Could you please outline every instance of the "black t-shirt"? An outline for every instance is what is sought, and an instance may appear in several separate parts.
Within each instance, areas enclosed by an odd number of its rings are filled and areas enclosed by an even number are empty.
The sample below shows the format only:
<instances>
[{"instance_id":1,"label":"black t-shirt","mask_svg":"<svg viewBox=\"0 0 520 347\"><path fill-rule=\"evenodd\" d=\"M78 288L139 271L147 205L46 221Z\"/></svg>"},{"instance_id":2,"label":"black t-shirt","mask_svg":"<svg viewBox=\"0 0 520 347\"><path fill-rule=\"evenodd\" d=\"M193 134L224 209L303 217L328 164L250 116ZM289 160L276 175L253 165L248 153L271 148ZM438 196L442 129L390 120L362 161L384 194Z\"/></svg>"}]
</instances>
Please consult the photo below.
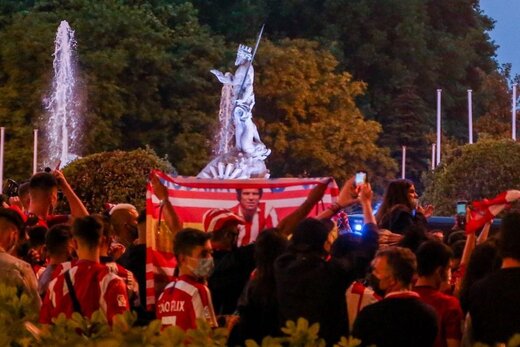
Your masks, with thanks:
<instances>
[{"instance_id":1,"label":"black t-shirt","mask_svg":"<svg viewBox=\"0 0 520 347\"><path fill-rule=\"evenodd\" d=\"M123 267L132 272L136 279L138 283L139 287L139 294L142 307L146 307L146 244L141 244L137 245L130 245L117 261Z\"/></svg>"},{"instance_id":2,"label":"black t-shirt","mask_svg":"<svg viewBox=\"0 0 520 347\"><path fill-rule=\"evenodd\" d=\"M325 339L327 346L339 342L340 338L348 334L348 321L346 307L345 291L353 280L352 275L343 265L333 258L328 262L316 253L299 253L287 252L279 257L275 263L275 273L277 297L280 315L280 324L284 327L287 320L295 321L300 317L307 319L310 324L320 323L320 329L319 336Z\"/></svg>"},{"instance_id":3,"label":"black t-shirt","mask_svg":"<svg viewBox=\"0 0 520 347\"><path fill-rule=\"evenodd\" d=\"M421 227L427 228L427 221L425 217L421 213L414 210L410 210L407 206L403 205L396 205L389 211L384 215L380 223L379 228L387 229L394 233L399 234L403 234L410 228L414 225Z\"/></svg>"},{"instance_id":4,"label":"black t-shirt","mask_svg":"<svg viewBox=\"0 0 520 347\"><path fill-rule=\"evenodd\" d=\"M508 268L506 269L501 269L474 284L470 291L469 300L469 312L471 317L473 337L475 341L481 342L492 345L496 343L507 343L510 338L515 334L520 332L520 268Z\"/></svg>"},{"instance_id":5,"label":"black t-shirt","mask_svg":"<svg viewBox=\"0 0 520 347\"><path fill-rule=\"evenodd\" d=\"M215 266L214 271L208 280L208 286L211 292L214 309L217 315L226 315L233 314L236 310L238 300L251 274L255 267L254 252L254 244L243 246L230 251L214 250L213 255Z\"/></svg>"},{"instance_id":6,"label":"black t-shirt","mask_svg":"<svg viewBox=\"0 0 520 347\"><path fill-rule=\"evenodd\" d=\"M272 337L280 335L280 324L278 314L278 307L274 282L274 278L272 281L272 287L268 288L259 288L259 284L257 279L253 278L248 283L238 303L238 309L240 317L238 323L233 327L228 340L228 345L233 346L244 346L247 339L254 339L259 345L265 336L270 336Z\"/></svg>"},{"instance_id":7,"label":"black t-shirt","mask_svg":"<svg viewBox=\"0 0 520 347\"><path fill-rule=\"evenodd\" d=\"M353 332L353 336L361 340L362 342L361 346L366 346L375 345L379 347L424 347L433 346L436 338L438 326L436 313L433 308L422 302L419 298L411 297L404 298L387 298L366 307L359 313L354 324Z\"/></svg>"}]
</instances>

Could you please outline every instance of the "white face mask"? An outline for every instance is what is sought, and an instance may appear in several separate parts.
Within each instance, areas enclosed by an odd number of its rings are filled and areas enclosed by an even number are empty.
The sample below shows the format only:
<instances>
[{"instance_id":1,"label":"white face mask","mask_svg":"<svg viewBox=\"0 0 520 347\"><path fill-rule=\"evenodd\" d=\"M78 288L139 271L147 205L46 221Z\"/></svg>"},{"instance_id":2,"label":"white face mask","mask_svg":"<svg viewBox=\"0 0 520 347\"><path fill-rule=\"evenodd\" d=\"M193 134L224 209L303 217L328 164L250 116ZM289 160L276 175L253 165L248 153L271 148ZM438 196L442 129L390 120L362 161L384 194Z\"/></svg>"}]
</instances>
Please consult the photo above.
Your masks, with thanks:
<instances>
[{"instance_id":1,"label":"white face mask","mask_svg":"<svg viewBox=\"0 0 520 347\"><path fill-rule=\"evenodd\" d=\"M201 258L187 257L187 258L191 259L190 263L187 265L190 270L196 276L202 278L206 278L210 276L214 269L214 261L212 257L205 258ZM191 262L195 262L197 265L194 266L190 264Z\"/></svg>"}]
</instances>

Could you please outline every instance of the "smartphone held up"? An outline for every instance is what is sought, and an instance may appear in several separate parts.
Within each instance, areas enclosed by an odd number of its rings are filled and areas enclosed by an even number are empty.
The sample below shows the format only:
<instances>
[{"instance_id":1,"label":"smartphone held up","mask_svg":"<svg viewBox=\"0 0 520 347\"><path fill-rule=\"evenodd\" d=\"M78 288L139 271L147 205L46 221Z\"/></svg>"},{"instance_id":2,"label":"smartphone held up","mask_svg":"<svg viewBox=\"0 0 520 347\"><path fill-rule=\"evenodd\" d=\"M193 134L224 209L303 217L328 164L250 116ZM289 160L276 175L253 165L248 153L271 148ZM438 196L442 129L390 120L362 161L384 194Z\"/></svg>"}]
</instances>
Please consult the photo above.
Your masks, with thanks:
<instances>
[{"instance_id":1,"label":"smartphone held up","mask_svg":"<svg viewBox=\"0 0 520 347\"><path fill-rule=\"evenodd\" d=\"M367 183L367 173L364 171L357 171L355 175L355 183L356 187L364 184Z\"/></svg>"},{"instance_id":2,"label":"smartphone held up","mask_svg":"<svg viewBox=\"0 0 520 347\"><path fill-rule=\"evenodd\" d=\"M464 200L459 200L461 201L457 201L456 206L456 214L461 216L465 216L466 215L466 211L467 205L468 202Z\"/></svg>"}]
</instances>

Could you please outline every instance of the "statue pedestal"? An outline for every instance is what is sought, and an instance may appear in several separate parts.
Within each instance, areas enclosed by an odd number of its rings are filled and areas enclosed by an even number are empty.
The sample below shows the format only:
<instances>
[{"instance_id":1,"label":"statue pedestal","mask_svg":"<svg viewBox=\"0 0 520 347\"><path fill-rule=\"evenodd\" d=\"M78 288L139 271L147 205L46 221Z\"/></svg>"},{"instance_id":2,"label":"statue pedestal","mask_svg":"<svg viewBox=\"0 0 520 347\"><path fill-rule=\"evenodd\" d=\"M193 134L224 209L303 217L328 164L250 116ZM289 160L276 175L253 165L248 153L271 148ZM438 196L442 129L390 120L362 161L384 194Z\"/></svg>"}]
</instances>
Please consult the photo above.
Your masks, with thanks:
<instances>
[{"instance_id":1,"label":"statue pedestal","mask_svg":"<svg viewBox=\"0 0 520 347\"><path fill-rule=\"evenodd\" d=\"M209 163L206 166L197 176L199 178L228 179L269 178L270 175L264 161L265 157L255 157L249 156L234 148L229 152L218 156Z\"/></svg>"}]
</instances>

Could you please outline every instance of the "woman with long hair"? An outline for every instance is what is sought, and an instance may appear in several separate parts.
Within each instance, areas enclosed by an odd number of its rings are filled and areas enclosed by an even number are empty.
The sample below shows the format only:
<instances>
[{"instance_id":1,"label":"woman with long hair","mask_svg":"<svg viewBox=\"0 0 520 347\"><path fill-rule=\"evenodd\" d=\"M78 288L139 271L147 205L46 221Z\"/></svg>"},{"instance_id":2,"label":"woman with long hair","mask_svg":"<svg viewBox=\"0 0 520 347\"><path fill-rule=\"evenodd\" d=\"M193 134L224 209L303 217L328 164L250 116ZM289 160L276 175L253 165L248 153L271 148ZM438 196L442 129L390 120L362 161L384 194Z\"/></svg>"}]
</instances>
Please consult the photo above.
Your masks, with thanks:
<instances>
[{"instance_id":1,"label":"woman with long hair","mask_svg":"<svg viewBox=\"0 0 520 347\"><path fill-rule=\"evenodd\" d=\"M398 179L390 182L387 188L381 205L376 215L376 220L380 228L389 230L398 234L404 234L411 226L419 224L426 227L426 218L425 213L431 214L432 206L425 210L418 205L418 196L416 192L414 184L410 180L404 179Z\"/></svg>"}]
</instances>

